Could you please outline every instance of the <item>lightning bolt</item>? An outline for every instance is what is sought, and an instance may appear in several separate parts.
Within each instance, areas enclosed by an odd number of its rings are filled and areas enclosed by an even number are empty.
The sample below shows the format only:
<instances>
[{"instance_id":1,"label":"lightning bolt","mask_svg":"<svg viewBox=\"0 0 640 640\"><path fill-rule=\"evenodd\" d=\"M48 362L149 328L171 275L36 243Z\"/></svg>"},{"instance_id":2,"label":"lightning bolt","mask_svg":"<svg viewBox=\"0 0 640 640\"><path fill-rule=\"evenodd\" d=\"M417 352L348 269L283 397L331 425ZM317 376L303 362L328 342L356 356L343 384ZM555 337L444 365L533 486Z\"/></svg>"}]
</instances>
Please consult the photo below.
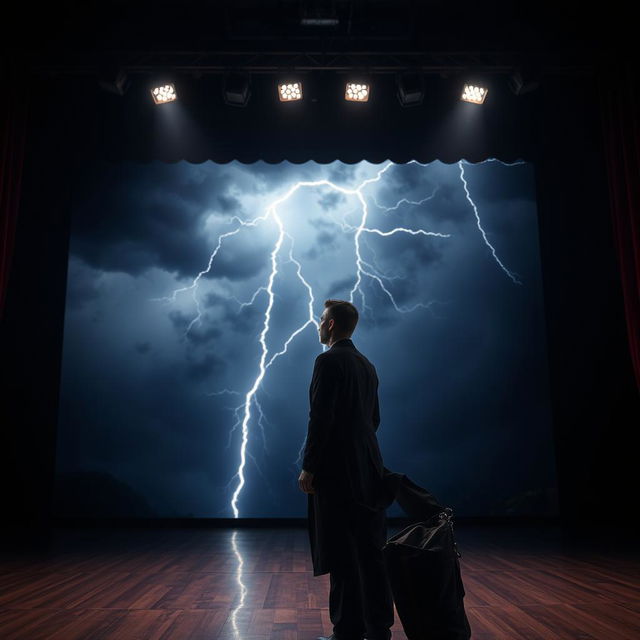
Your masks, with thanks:
<instances>
[{"instance_id":1,"label":"lightning bolt","mask_svg":"<svg viewBox=\"0 0 640 640\"><path fill-rule=\"evenodd\" d=\"M432 193L432 194L419 201L412 201L405 198L400 199L396 204L391 207L385 207L380 205L377 201L374 196L371 196L371 199L375 205L385 213L398 210L402 204L409 204L413 206L419 206L433 199L438 191L438 187L436 187ZM421 166L427 166L422 164L415 161L411 161L411 163L421 164Z\"/></svg>"},{"instance_id":2,"label":"lightning bolt","mask_svg":"<svg viewBox=\"0 0 640 640\"><path fill-rule=\"evenodd\" d=\"M403 198L388 208L380 204L371 196L365 196L364 190L370 185L381 181L385 173L394 165L389 161L372 177L364 180L354 188L343 187L325 179L295 182L285 193L268 204L264 214L249 220L243 220L237 216L229 217L228 224L237 223L236 228L219 236L206 268L198 274L190 285L174 290L171 296L150 299L175 304L178 294L190 292L198 311L183 334L185 338L196 323L201 323L202 312L197 295L198 284L201 278L212 270L214 262L226 239L239 233L243 228L254 227L260 223L269 221L275 225L278 233L269 257L270 269L266 284L261 285L245 303L233 297L239 306L239 311L254 304L259 295L264 294L268 300L259 337L260 353L256 376L249 390L245 393L227 389L209 393L210 396L227 395L244 395L244 402L233 409L235 421L229 435L229 448L232 432L241 427L242 437L238 470L229 481L227 488L237 478L237 484L230 503L235 518L239 517L238 502L245 480L244 471L246 463L249 426L252 416L252 405L256 406L259 416L258 422L264 438L263 422L266 418L256 395L267 372L277 359L285 354L292 341L310 325L314 325L317 332L319 325L313 311L315 299L313 289L304 276L302 264L295 256L295 242L293 236L288 233L277 209L301 189L325 188L356 199L360 206L361 215L357 226L334 220L346 232L352 232L356 269L355 282L349 293L350 303L359 295L363 312L370 311L362 285L365 280L375 283L389 300L397 312L405 314L420 308L430 309L435 303L446 304L433 299L427 303L419 302L408 307L398 304L390 288L392 282L403 276L386 274L375 265L375 254L372 262L363 258L362 245L370 248L365 239L368 234L386 238L399 234L447 238L451 235L426 230L401 227L386 230L368 226L369 200L386 215L404 206L420 206L435 198L438 188L421 200L414 201ZM267 342L275 296L274 284L279 273L279 265L293 263L298 280L306 291L308 302L308 315L304 322L291 333L279 350L270 354ZM501 262L482 227L478 208L470 195L462 161L459 161L460 177L467 200L473 209L479 229L486 245L501 268L515 283L522 284ZM421 166L428 166L415 161L410 161ZM297 456L300 461L302 448Z\"/></svg>"},{"instance_id":3,"label":"lightning bolt","mask_svg":"<svg viewBox=\"0 0 640 640\"><path fill-rule=\"evenodd\" d=\"M259 222L267 219L268 214L263 215L248 221L241 220L238 216L232 216L228 222L238 221L241 225L234 230L223 234L219 236L217 245L210 256L207 268L198 274L190 286L176 289L170 297L154 298L149 299L152 301L160 301L170 303L175 303L177 295L182 292L191 291L198 312L195 318L189 324L182 337L186 337L189 332L195 323L200 321L202 313L196 291L198 286L199 280L211 270L212 264L214 259L220 250L225 239L235 235L244 227L256 226Z\"/></svg>"},{"instance_id":4,"label":"lightning bolt","mask_svg":"<svg viewBox=\"0 0 640 640\"><path fill-rule=\"evenodd\" d=\"M458 165L460 169L460 178L463 184L464 190L468 201L472 206L476 219L478 228L481 233L485 243L490 249L495 260L506 274L517 284L522 284L522 282L515 277L514 272L509 271L500 260L497 255L494 247L491 245L481 224L480 218L477 207L470 195L467 182L465 178L463 162L459 160ZM517 165L522 163L513 163Z\"/></svg>"}]
</instances>

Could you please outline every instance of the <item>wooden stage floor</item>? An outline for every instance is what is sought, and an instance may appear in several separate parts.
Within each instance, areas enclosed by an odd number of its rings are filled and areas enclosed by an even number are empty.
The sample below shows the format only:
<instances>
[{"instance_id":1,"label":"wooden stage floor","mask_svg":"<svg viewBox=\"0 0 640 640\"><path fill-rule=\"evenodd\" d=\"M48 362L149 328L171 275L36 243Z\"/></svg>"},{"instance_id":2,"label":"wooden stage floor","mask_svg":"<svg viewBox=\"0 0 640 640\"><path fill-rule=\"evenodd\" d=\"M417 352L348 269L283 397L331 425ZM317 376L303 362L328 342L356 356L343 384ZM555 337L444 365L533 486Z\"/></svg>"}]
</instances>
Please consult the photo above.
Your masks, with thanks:
<instances>
[{"instance_id":1,"label":"wooden stage floor","mask_svg":"<svg viewBox=\"0 0 640 640\"><path fill-rule=\"evenodd\" d=\"M332 631L328 610L329 575L313 578L306 528L200 528L56 528L47 546L37 549L3 546L0 555L0 639L5 640L313 640ZM575 538L557 525L467 525L456 522L455 531L462 557L461 568L466 591L465 604L475 640L527 639L534 640L636 640L640 638L640 557L631 537L595 542ZM407 640L396 612L393 640ZM389 537L400 528L388 525Z\"/></svg>"}]
</instances>

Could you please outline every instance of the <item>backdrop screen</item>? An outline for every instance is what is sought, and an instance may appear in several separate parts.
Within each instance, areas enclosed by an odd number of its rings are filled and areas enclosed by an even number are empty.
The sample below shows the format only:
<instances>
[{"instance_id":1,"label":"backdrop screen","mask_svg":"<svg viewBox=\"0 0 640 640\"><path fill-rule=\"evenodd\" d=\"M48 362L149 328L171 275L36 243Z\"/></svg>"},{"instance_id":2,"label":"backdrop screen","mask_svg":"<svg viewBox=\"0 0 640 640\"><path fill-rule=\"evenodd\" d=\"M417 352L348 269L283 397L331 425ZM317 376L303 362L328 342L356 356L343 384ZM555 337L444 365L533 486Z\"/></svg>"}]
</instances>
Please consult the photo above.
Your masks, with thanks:
<instances>
[{"instance_id":1,"label":"backdrop screen","mask_svg":"<svg viewBox=\"0 0 640 640\"><path fill-rule=\"evenodd\" d=\"M60 397L54 508L57 515L192 517L306 517L307 497L297 486L309 415L309 385L315 357L323 350L316 327L326 298L352 300L361 314L352 342L372 361L378 371L381 420L378 438L386 467L408 476L462 516L557 514L547 356L533 165L489 160L481 163L331 164L204 163L90 164L77 168L73 199ZM387 515L403 515L395 503Z\"/></svg>"}]
</instances>

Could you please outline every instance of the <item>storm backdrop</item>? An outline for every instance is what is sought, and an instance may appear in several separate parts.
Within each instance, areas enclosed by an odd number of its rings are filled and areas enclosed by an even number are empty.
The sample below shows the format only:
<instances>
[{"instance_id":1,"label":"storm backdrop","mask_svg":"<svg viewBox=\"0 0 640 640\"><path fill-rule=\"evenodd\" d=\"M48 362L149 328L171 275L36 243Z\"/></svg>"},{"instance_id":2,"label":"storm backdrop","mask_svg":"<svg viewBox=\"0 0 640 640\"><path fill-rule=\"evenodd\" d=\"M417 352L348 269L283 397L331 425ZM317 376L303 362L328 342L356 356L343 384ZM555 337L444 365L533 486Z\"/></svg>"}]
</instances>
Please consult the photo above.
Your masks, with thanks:
<instances>
[{"instance_id":1,"label":"storm backdrop","mask_svg":"<svg viewBox=\"0 0 640 640\"><path fill-rule=\"evenodd\" d=\"M386 467L409 476L462 516L557 514L547 356L533 165L489 160L483 163L331 164L204 163L90 164L77 168L69 256L54 506L57 515L196 517L306 517L307 498L297 484L308 419L308 391L314 359L323 350L316 326L326 298L351 299L361 314L352 342L372 361L378 371L381 421L377 436ZM395 503L387 514L403 515Z\"/></svg>"}]
</instances>

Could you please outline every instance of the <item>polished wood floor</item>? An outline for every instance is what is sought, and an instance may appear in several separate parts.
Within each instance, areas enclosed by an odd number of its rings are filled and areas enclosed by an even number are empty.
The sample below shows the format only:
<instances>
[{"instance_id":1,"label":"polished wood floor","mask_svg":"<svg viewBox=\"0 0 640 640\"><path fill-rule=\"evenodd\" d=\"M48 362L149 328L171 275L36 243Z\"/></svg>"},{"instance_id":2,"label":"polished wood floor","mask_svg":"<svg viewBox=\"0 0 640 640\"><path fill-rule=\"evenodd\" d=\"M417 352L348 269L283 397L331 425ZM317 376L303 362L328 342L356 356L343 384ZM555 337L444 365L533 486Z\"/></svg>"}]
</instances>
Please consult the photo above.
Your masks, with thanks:
<instances>
[{"instance_id":1,"label":"polished wood floor","mask_svg":"<svg viewBox=\"0 0 640 640\"><path fill-rule=\"evenodd\" d=\"M57 529L46 549L21 551L4 545L0 553L0 638L4 640L314 640L319 634L330 635L332 628L328 611L328 576L312 576L306 529L81 529ZM542 640L638 640L640 636L640 558L630 539L597 544L576 542L557 526L532 527L456 525L456 535L462 555L461 564L466 593L465 604L475 640L521 639ZM393 640L406 640L397 612ZM389 526L389 536L398 530Z\"/></svg>"}]
</instances>

